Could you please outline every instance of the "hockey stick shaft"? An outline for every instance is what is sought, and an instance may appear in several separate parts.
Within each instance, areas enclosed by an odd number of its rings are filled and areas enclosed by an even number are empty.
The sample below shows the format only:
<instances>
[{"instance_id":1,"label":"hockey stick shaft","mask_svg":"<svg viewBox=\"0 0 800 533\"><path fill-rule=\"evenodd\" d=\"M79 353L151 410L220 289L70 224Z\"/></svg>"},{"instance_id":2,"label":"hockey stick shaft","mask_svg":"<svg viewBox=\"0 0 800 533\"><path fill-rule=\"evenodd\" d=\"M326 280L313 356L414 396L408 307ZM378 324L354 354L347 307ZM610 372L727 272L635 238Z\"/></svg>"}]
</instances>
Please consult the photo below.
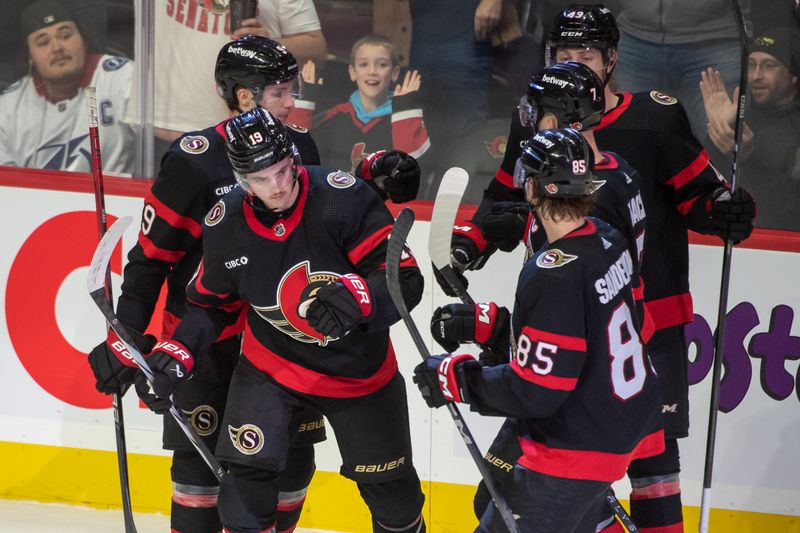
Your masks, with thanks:
<instances>
[{"instance_id":1,"label":"hockey stick shaft","mask_svg":"<svg viewBox=\"0 0 800 533\"><path fill-rule=\"evenodd\" d=\"M87 288L91 297L106 319L110 326L123 342L135 362L151 384L155 376L127 330L117 317L105 297L105 278L103 274L108 267L110 257L113 251L125 230L131 222L131 217L123 217L115 222L100 242L92 260L87 281ZM212 471L219 481L224 477L225 471L221 465L192 428L184 416L176 407L173 402L169 411L189 440Z\"/></svg>"},{"instance_id":2,"label":"hockey stick shaft","mask_svg":"<svg viewBox=\"0 0 800 533\"><path fill-rule=\"evenodd\" d=\"M393 228L387 249L386 266L387 285L391 297L423 360L431 356L428 348L408 311L403 297L399 271L401 258L406 240L413 224L414 218L413 211L405 207L398 217ZM507 504L505 499L500 492L484 462L483 457L462 415L454 403L448 401L447 408L467 448L470 455L475 463L502 518L511 533L518 533L519 529Z\"/></svg>"},{"instance_id":3,"label":"hockey stick shaft","mask_svg":"<svg viewBox=\"0 0 800 533\"><path fill-rule=\"evenodd\" d=\"M443 177L434 204L429 237L429 254L432 260L433 266L442 276L459 299L465 304L474 305L474 300L469 294L461 280L456 274L449 260L453 226L457 216L457 212L462 199L468 177L467 173L450 172L456 169L450 169ZM611 488L606 496L607 502L615 515L630 533L639 533L639 529L614 494ZM516 352L516 344L513 331L509 330L509 337L512 354Z\"/></svg>"},{"instance_id":4,"label":"hockey stick shaft","mask_svg":"<svg viewBox=\"0 0 800 533\"><path fill-rule=\"evenodd\" d=\"M86 87L86 94L89 125L89 135L92 177L99 239L103 238L107 229L107 220L105 204L101 153L100 148L98 112L95 87ZM136 533L136 528L132 512L127 457L126 441L124 427L124 415L122 401L122 393L112 393L112 408L114 419L115 435L123 512L126 533ZM111 285L110 268L106 269L106 289L103 296L110 305L113 300Z\"/></svg>"},{"instance_id":5,"label":"hockey stick shaft","mask_svg":"<svg viewBox=\"0 0 800 533\"><path fill-rule=\"evenodd\" d=\"M730 240L726 240L723 247L723 256L715 343L708 425L699 529L700 533L707 533L709 524L711 505L711 492L719 403L722 367L724 356L724 348L732 253L732 244ZM749 56L748 43L743 16L737 0L730 1L740 40L740 64L738 112L736 117L734 133L734 144L732 153L731 192L736 191L737 185L739 156L741 151L741 143L747 91L747 72Z\"/></svg>"}]
</instances>

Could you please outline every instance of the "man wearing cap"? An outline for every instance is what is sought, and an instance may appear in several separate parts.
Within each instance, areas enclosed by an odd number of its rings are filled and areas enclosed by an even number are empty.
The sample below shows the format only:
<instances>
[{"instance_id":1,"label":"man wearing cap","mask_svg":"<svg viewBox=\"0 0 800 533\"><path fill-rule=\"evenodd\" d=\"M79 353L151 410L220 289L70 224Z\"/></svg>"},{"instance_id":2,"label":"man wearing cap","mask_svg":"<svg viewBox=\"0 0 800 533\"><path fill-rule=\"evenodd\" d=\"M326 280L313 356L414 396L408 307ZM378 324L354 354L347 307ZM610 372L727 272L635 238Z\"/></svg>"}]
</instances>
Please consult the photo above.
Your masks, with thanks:
<instances>
[{"instance_id":1,"label":"man wearing cap","mask_svg":"<svg viewBox=\"0 0 800 533\"><path fill-rule=\"evenodd\" d=\"M759 226L778 229L800 229L800 224L791 213L800 197L800 104L798 100L798 77L800 73L800 31L786 27L778 27L763 34L752 43L748 68L749 106L746 111L742 135L742 181L759 201ZM738 96L738 89L729 97L716 70L709 69L703 72L700 87L708 119L708 139L706 143L710 155L717 167L724 171L730 170Z\"/></svg>"},{"instance_id":2,"label":"man wearing cap","mask_svg":"<svg viewBox=\"0 0 800 533\"><path fill-rule=\"evenodd\" d=\"M134 133L122 120L130 89L133 70L132 63L126 58L95 53L69 9L59 0L39 0L27 6L20 15L21 34L26 36L30 73L9 86L0 97L0 165L83 172L90 172L90 149L85 88L92 85L97 88L98 112L104 169L112 173L129 174L132 170Z\"/></svg>"}]
</instances>

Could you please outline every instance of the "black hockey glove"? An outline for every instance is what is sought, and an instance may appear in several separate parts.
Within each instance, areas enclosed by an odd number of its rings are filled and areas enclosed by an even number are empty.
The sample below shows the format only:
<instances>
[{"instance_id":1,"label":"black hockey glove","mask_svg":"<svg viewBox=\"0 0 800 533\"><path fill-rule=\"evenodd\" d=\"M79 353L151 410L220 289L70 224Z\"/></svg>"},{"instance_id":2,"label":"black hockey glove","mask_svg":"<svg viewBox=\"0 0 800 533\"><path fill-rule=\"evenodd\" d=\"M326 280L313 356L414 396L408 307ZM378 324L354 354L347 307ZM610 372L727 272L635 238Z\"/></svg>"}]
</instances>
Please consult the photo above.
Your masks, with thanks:
<instances>
[{"instance_id":1,"label":"black hockey glove","mask_svg":"<svg viewBox=\"0 0 800 533\"><path fill-rule=\"evenodd\" d=\"M356 176L362 178L375 188L384 199L388 196L393 203L403 203L416 199L420 183L420 168L416 159L404 152L397 150L375 152L366 157L356 168Z\"/></svg>"},{"instance_id":2,"label":"black hockey glove","mask_svg":"<svg viewBox=\"0 0 800 533\"><path fill-rule=\"evenodd\" d=\"M479 344L483 349L485 354L481 354L481 362L491 366L507 361L510 316L508 310L492 302L472 304L449 304L436 309L431 320L431 332L435 341L441 345L447 351L452 353L464 342L473 342Z\"/></svg>"},{"instance_id":3,"label":"black hockey glove","mask_svg":"<svg viewBox=\"0 0 800 533\"><path fill-rule=\"evenodd\" d=\"M125 386L131 384L138 369L137 365L122 341L113 330L109 328L106 341L97 346L89 352L88 360L96 380L95 385L98 391L107 394L120 393ZM156 338L151 335L143 335L131 329L127 329L133 339L139 351L143 354L147 354L156 342Z\"/></svg>"},{"instance_id":4,"label":"black hockey glove","mask_svg":"<svg viewBox=\"0 0 800 533\"><path fill-rule=\"evenodd\" d=\"M460 280L465 290L468 288L469 282L463 274L464 270L477 270L483 267L496 248L486 242L477 226L467 222L462 225L456 225L452 234L450 254L451 264L456 275ZM434 268L434 275L437 282L445 294L452 297L458 297L444 277Z\"/></svg>"},{"instance_id":5,"label":"black hockey glove","mask_svg":"<svg viewBox=\"0 0 800 533\"><path fill-rule=\"evenodd\" d=\"M529 204L525 202L504 202L493 203L490 213L485 214L480 225L484 238L494 243L501 251L510 252L524 239L529 217L531 213Z\"/></svg>"},{"instance_id":6,"label":"black hockey glove","mask_svg":"<svg viewBox=\"0 0 800 533\"><path fill-rule=\"evenodd\" d=\"M449 401L464 403L470 403L470 398L466 383L465 373L480 370L481 365L473 356L466 354L448 355L431 356L414 368L414 375L412 380L418 387L428 407L437 408L443 406Z\"/></svg>"},{"instance_id":7,"label":"black hockey glove","mask_svg":"<svg viewBox=\"0 0 800 533\"><path fill-rule=\"evenodd\" d=\"M158 397L151 386L143 372L140 371L135 374L134 383L135 389L137 394L143 403L145 403L150 410L158 414L164 414L168 413L172 405L171 399L167 398Z\"/></svg>"},{"instance_id":8,"label":"black hockey glove","mask_svg":"<svg viewBox=\"0 0 800 533\"><path fill-rule=\"evenodd\" d=\"M337 281L321 288L316 294L315 298L308 307L307 318L309 325L322 334L334 338L341 338L372 314L372 299L369 289L365 280L359 276L351 273L340 277Z\"/></svg>"},{"instance_id":9,"label":"black hockey glove","mask_svg":"<svg viewBox=\"0 0 800 533\"><path fill-rule=\"evenodd\" d=\"M709 212L714 234L725 240L731 240L735 245L748 238L753 231L753 221L756 215L756 206L753 198L744 188L737 188L732 194L728 189L720 188L713 193Z\"/></svg>"},{"instance_id":10,"label":"black hockey glove","mask_svg":"<svg viewBox=\"0 0 800 533\"><path fill-rule=\"evenodd\" d=\"M174 391L178 383L188 380L194 364L194 357L182 343L174 340L168 340L157 343L147 360L154 376L153 391L158 398L169 398Z\"/></svg>"}]
</instances>

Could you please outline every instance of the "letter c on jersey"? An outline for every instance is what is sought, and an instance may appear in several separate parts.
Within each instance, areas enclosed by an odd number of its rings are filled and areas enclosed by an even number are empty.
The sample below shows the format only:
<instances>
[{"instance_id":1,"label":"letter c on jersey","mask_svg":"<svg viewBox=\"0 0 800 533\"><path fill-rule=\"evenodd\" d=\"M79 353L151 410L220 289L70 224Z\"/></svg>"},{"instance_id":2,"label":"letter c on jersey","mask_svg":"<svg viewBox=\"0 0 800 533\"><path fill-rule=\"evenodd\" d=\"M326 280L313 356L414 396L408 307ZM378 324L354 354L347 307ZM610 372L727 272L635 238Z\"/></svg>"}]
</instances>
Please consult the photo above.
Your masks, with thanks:
<instances>
[{"instance_id":1,"label":"letter c on jersey","mask_svg":"<svg viewBox=\"0 0 800 533\"><path fill-rule=\"evenodd\" d=\"M111 397L94 391L92 373L87 361L87 355L74 348L62 335L56 316L56 298L63 281L75 270L89 265L98 241L96 216L94 212L83 211L65 213L49 219L36 228L21 246L10 268L7 283L5 310L10 340L20 361L33 380L47 392L65 403L84 408L106 408L111 406ZM122 254L118 246L111 260L112 272L121 273ZM90 319L100 321L103 317L98 313ZM109 227L117 218L108 216Z\"/></svg>"}]
</instances>

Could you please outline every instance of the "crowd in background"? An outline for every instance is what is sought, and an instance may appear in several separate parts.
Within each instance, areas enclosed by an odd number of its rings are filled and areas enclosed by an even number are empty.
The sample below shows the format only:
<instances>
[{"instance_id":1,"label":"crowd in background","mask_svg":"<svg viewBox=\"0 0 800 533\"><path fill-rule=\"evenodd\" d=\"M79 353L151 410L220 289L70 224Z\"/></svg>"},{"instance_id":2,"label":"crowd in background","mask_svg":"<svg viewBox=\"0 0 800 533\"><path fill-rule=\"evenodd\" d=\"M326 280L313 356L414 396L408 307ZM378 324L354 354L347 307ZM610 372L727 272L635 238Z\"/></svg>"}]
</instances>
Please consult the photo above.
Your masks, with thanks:
<instances>
[{"instance_id":1,"label":"crowd in background","mask_svg":"<svg viewBox=\"0 0 800 533\"><path fill-rule=\"evenodd\" d=\"M227 0L157 0L155 9L154 116L156 162L180 132L202 129L230 116L214 85L214 62L219 48L232 38L251 33L277 39L303 64L304 87L296 94L276 95L303 114L284 117L313 131L325 164L346 169L377 145L402 149L418 157L424 173L420 199L433 199L440 175L451 166L463 166L472 176L466 200L476 203L502 160L510 118L530 76L544 66L545 29L569 1L557 0L259 0L257 15L232 32ZM140 71L134 57L135 14L133 0L7 0L0 29L0 165L88 172L89 159L83 88L97 86L104 166L108 173L130 175L134 166ZM730 176L739 78L740 42L729 0L643 2L634 0L609 0L603 3L615 13L621 32L619 59L611 79L616 91L656 91L676 98L686 107L695 135L701 139L721 174ZM800 71L800 14L794 0L739 0L750 39L747 109L742 133L740 183L753 193L759 205L757 227L800 231L796 206L800 196L800 108L797 88ZM421 118L402 134L388 125L410 117Z\"/></svg>"}]
</instances>

